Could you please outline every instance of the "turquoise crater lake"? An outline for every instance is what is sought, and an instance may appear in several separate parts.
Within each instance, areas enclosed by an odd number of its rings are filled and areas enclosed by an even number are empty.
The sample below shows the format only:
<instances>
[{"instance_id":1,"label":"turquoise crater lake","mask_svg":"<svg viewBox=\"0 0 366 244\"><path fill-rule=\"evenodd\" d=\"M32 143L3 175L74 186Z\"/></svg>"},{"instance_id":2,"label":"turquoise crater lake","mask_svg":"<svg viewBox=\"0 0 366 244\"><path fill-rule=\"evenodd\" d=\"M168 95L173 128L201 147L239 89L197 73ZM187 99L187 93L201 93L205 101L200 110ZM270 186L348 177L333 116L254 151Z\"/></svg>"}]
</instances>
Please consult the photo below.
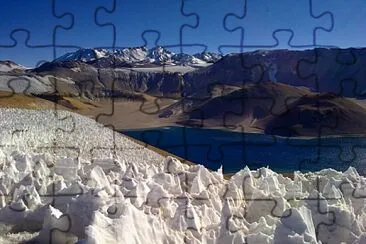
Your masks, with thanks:
<instances>
[{"instance_id":1,"label":"turquoise crater lake","mask_svg":"<svg viewBox=\"0 0 366 244\"><path fill-rule=\"evenodd\" d=\"M278 172L290 172L298 170L304 172L320 170L326 168L332 168L342 171L353 165L361 174L366 174L366 137L337 137L315 138L287 138L269 135L254 133L243 133L217 129L196 128L186 127L177 127L173 126L134 130L123 130L122 133L151 145L198 164L202 164L208 168L216 170L223 164L224 173L233 173L247 166L252 169L269 166L269 168Z\"/></svg>"}]
</instances>

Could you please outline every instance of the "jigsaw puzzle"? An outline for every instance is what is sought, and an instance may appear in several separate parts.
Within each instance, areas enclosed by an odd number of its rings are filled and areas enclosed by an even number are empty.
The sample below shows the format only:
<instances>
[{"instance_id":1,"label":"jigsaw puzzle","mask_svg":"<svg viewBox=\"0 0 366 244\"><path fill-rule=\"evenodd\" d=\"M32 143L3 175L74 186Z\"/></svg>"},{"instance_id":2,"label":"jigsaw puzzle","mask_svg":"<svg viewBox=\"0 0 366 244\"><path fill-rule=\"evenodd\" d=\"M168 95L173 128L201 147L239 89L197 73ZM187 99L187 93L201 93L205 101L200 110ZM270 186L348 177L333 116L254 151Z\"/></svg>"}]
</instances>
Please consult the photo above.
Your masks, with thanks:
<instances>
[{"instance_id":1,"label":"jigsaw puzzle","mask_svg":"<svg viewBox=\"0 0 366 244\"><path fill-rule=\"evenodd\" d=\"M18 0L6 3L0 10L0 59L0 80L1 133L0 148L0 223L5 225L0 241L6 243L142 243L147 241L161 243L366 243L365 198L366 123L365 82L366 49L361 47L365 36L362 25L366 6L363 1L331 1L305 0L301 1L235 0L224 1L190 0L125 1L117 0L68 1L44 0L33 2ZM24 231L30 236L12 237Z\"/></svg>"}]
</instances>

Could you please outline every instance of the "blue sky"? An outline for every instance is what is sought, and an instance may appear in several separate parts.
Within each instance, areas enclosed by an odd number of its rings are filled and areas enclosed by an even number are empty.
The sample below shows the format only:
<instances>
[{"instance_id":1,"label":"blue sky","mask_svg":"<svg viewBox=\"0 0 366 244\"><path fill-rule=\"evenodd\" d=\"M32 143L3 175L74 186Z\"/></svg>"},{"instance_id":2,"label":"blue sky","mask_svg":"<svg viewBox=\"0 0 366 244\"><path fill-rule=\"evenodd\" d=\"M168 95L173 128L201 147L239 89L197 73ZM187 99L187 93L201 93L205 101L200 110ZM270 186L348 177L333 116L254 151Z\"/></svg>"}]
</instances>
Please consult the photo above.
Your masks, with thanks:
<instances>
[{"instance_id":1,"label":"blue sky","mask_svg":"<svg viewBox=\"0 0 366 244\"><path fill-rule=\"evenodd\" d=\"M122 47L147 45L151 47L158 45L168 46L175 52L193 53L206 50L225 53L245 51L256 49L294 48L298 49L319 46L360 47L365 46L366 1L361 0L246 0L101 0L6 0L1 2L0 15L0 60L9 59L32 68L42 61L49 60L80 47L88 48L97 47Z\"/></svg>"}]
</instances>

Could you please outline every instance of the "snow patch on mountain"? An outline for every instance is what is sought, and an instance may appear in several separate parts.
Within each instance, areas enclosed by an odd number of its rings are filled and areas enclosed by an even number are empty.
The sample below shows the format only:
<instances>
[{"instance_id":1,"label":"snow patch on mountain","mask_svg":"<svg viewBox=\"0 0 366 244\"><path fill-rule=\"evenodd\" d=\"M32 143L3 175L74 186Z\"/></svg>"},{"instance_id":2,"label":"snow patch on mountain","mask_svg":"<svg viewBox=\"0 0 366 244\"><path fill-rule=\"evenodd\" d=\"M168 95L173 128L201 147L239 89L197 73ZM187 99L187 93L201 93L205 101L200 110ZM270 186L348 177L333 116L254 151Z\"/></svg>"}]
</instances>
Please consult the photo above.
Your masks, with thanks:
<instances>
[{"instance_id":1,"label":"snow patch on mountain","mask_svg":"<svg viewBox=\"0 0 366 244\"><path fill-rule=\"evenodd\" d=\"M57 59L55 60L58 61L70 61L72 60L86 62L92 61L97 59L98 57L97 53L92 49L79 49L78 51L70 53L68 53ZM99 53L98 51L99 56L102 56L100 51Z\"/></svg>"},{"instance_id":2,"label":"snow patch on mountain","mask_svg":"<svg viewBox=\"0 0 366 244\"><path fill-rule=\"evenodd\" d=\"M192 55L196 58L204 61L208 63L216 62L217 61L221 58L222 58L222 55L216 53L210 52L201 52L203 53L199 53Z\"/></svg>"}]
</instances>

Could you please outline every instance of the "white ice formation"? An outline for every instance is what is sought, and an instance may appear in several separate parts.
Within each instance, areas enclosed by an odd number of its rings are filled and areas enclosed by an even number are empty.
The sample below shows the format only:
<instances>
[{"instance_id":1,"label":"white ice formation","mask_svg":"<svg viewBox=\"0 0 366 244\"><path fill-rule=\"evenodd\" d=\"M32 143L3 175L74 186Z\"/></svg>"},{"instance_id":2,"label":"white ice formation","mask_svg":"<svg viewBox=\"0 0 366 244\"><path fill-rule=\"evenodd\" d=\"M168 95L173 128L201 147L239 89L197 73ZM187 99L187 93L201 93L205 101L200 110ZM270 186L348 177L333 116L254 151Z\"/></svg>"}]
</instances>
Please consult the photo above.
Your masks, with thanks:
<instances>
[{"instance_id":1,"label":"white ice formation","mask_svg":"<svg viewBox=\"0 0 366 244\"><path fill-rule=\"evenodd\" d=\"M32 239L41 243L182 243L323 243L366 243L366 203L365 179L353 167L341 173L330 169L306 174L295 172L293 181L264 167L255 171L244 168L229 179L225 179L221 172L213 172L200 165L188 166L171 157L164 158L159 155L100 125L94 121L76 114L57 111L38 111L14 109L0 109L0 169L0 243L19 242Z\"/></svg>"}]
</instances>

